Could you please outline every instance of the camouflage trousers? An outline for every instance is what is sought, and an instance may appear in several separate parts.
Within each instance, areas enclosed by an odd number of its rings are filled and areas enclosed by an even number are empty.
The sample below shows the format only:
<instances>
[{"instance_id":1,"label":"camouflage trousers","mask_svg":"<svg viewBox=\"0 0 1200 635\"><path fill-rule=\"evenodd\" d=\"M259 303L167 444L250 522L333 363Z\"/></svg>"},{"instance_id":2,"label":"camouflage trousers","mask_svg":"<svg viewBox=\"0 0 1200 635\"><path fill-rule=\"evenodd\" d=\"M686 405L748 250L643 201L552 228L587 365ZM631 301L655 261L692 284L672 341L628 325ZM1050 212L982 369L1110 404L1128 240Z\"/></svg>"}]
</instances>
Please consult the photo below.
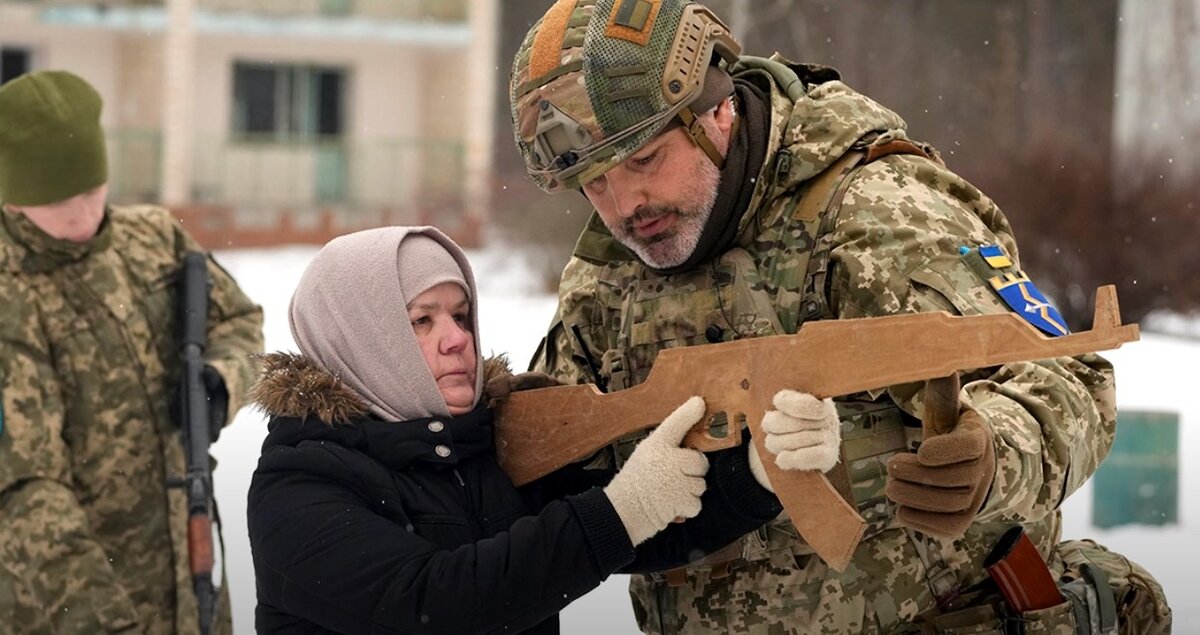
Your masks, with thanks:
<instances>
[{"instance_id":1,"label":"camouflage trousers","mask_svg":"<svg viewBox=\"0 0 1200 635\"><path fill-rule=\"evenodd\" d=\"M737 563L731 570L716 575L705 567L693 571L682 585L673 586L658 576L634 576L630 582L635 614L641 631L656 635L681 635L723 633L781 635L819 633L982 635L1011 633L1018 622L1024 634L1080 635L1099 631L1077 623L1072 602L1018 615L1008 615L994 590L969 599L962 608L946 613L933 608L935 602L910 562L893 561L894 568L873 583L857 585L854 577L839 576L817 558L780 551L763 560ZM1114 597L1119 635L1158 635L1171 633L1172 615L1161 586L1142 566L1091 541L1067 541L1056 546L1051 561L1051 572L1065 585L1079 579L1082 564L1089 563L1105 571Z\"/></svg>"},{"instance_id":2,"label":"camouflage trousers","mask_svg":"<svg viewBox=\"0 0 1200 635\"><path fill-rule=\"evenodd\" d=\"M642 631L656 635L693 635L719 633L761 633L775 635L810 633L882 633L874 618L867 620L866 615L874 614L865 595L846 586L840 578L815 556L794 556L789 550L771 552L768 559L736 563L726 575L694 569L681 586L674 586L656 576L632 576L631 585L635 616Z\"/></svg>"},{"instance_id":3,"label":"camouflage trousers","mask_svg":"<svg viewBox=\"0 0 1200 635\"><path fill-rule=\"evenodd\" d=\"M79 622L63 619L53 620L28 584L15 576L6 575L7 571L0 567L0 635L90 635L101 632L137 633L143 635L189 635L199 632L198 620L192 626L182 629L175 628L174 614L157 615L153 607L138 607L142 621L134 623L127 614L127 605L119 606L99 607L94 615L83 616ZM216 615L212 624L211 635L232 635L232 617L230 593L227 586L220 590Z\"/></svg>"}]
</instances>

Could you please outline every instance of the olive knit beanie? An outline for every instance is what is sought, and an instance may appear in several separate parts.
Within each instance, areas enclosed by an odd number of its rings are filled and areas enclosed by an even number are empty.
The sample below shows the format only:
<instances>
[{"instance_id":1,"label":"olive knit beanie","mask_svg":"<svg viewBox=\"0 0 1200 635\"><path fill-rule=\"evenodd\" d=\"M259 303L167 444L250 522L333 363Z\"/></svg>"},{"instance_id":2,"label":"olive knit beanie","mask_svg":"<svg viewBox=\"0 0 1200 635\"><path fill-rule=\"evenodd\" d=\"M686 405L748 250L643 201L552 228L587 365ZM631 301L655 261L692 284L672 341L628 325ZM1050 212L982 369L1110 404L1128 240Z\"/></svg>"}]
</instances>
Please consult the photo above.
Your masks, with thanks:
<instances>
[{"instance_id":1,"label":"olive knit beanie","mask_svg":"<svg viewBox=\"0 0 1200 635\"><path fill-rule=\"evenodd\" d=\"M35 206L55 203L92 190L107 181L107 161L104 136L100 123L102 100L94 88L76 75L63 71L42 71L21 76L0 87L0 200L14 205Z\"/></svg>"}]
</instances>

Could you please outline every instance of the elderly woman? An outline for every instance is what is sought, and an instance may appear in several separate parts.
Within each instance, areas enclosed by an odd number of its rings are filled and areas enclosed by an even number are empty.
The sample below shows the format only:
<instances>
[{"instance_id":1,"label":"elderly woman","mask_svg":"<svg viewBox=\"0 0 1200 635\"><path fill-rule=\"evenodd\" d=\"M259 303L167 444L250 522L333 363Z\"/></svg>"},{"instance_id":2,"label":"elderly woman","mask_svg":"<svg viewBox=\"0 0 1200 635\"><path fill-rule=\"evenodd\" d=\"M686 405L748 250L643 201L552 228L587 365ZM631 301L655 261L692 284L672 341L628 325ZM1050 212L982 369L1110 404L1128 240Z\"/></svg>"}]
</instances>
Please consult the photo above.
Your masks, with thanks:
<instances>
[{"instance_id":1,"label":"elderly woman","mask_svg":"<svg viewBox=\"0 0 1200 635\"><path fill-rule=\"evenodd\" d=\"M355 233L330 242L306 269L290 305L290 326L301 353L268 355L253 399L270 414L269 432L250 488L248 514L258 596L256 626L259 633L557 633L557 613L618 569L664 569L720 547L778 514L777 501L753 479L744 448L713 454L714 470L704 454L678 446L687 430L703 416L704 402L694 397L668 417L606 485L583 490L580 477L518 491L499 468L493 453L492 412L480 401L484 372L476 336L475 284L464 252L436 229L393 227ZM709 520L672 524L672 518L696 516L704 504ZM565 497L546 501L549 492Z\"/></svg>"}]
</instances>

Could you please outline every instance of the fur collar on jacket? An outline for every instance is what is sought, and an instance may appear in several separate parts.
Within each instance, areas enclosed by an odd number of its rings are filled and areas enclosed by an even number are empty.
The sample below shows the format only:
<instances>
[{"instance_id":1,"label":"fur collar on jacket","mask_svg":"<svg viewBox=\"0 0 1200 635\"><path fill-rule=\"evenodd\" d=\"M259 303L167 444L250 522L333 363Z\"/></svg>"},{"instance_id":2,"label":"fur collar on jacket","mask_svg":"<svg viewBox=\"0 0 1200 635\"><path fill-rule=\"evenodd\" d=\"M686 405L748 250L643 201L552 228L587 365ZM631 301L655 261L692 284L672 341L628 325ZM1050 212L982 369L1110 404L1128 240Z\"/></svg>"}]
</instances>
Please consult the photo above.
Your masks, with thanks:
<instances>
[{"instance_id":1,"label":"fur collar on jacket","mask_svg":"<svg viewBox=\"0 0 1200 635\"><path fill-rule=\"evenodd\" d=\"M260 366L259 379L250 391L250 400L258 408L273 417L315 418L332 425L346 425L354 419L369 415L368 405L360 396L335 376L299 353L277 352L259 356ZM484 386L491 379L511 372L506 357L501 355L484 360Z\"/></svg>"}]
</instances>

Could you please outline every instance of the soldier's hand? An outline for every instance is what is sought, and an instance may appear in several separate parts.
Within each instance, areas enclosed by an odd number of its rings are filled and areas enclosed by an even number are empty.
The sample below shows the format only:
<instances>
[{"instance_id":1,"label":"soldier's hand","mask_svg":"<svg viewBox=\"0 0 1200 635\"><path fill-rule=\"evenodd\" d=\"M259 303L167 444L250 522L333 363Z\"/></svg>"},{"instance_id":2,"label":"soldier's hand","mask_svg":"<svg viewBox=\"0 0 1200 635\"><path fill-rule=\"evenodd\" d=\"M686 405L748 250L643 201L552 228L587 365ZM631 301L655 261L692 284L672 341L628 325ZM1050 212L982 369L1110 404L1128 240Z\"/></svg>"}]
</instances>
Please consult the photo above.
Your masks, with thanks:
<instances>
[{"instance_id":1,"label":"soldier's hand","mask_svg":"<svg viewBox=\"0 0 1200 635\"><path fill-rule=\"evenodd\" d=\"M209 404L208 404L210 435L210 443L215 443L228 419L229 395L224 380L215 367L206 364L201 371L201 379L204 385ZM177 426L182 426L185 414L183 410L185 401L184 393L185 387L181 381L169 405L169 413L171 418Z\"/></svg>"},{"instance_id":2,"label":"soldier's hand","mask_svg":"<svg viewBox=\"0 0 1200 635\"><path fill-rule=\"evenodd\" d=\"M964 409L954 429L947 433L924 439L916 453L898 454L889 461L886 496L898 506L896 516L900 523L930 535L945 538L961 537L976 517L984 502L995 474L995 453L991 432L975 410Z\"/></svg>"},{"instance_id":3,"label":"soldier's hand","mask_svg":"<svg viewBox=\"0 0 1200 635\"><path fill-rule=\"evenodd\" d=\"M637 545L660 531L676 518L692 518L700 512L702 495L706 489L705 476L710 465L702 452L679 446L688 432L705 414L705 403L701 397L692 397L670 415L638 446L619 472L604 490L626 529L633 544Z\"/></svg>"},{"instance_id":4,"label":"soldier's hand","mask_svg":"<svg viewBox=\"0 0 1200 635\"><path fill-rule=\"evenodd\" d=\"M766 448L773 455L777 466L786 470L813 470L823 473L832 468L837 462L840 454L841 426L832 399L820 399L810 394L792 390L780 390L772 399L776 409L765 412L761 427L766 434L764 442ZM751 456L752 466L756 456Z\"/></svg>"},{"instance_id":5,"label":"soldier's hand","mask_svg":"<svg viewBox=\"0 0 1200 635\"><path fill-rule=\"evenodd\" d=\"M489 380L484 387L484 393L489 403L506 399L511 393L521 391L563 385L558 380L544 373L538 372L528 372L513 374L507 372Z\"/></svg>"}]
</instances>

